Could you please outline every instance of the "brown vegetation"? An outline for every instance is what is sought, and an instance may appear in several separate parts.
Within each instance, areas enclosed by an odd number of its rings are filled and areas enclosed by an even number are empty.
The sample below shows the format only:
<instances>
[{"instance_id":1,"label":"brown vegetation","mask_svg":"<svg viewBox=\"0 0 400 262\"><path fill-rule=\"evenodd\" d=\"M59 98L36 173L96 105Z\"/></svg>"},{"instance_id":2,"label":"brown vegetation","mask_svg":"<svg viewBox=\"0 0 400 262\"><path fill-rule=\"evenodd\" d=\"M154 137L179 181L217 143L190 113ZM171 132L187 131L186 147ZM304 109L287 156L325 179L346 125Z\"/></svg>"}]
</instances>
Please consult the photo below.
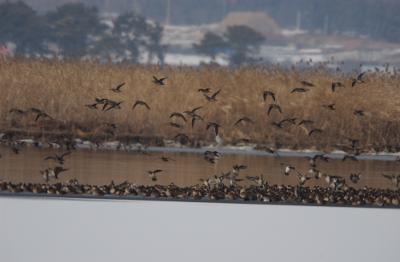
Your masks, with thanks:
<instances>
[{"instance_id":1,"label":"brown vegetation","mask_svg":"<svg viewBox=\"0 0 400 262\"><path fill-rule=\"evenodd\" d=\"M185 133L193 140L214 142L214 132L212 128L206 130L207 122L218 122L221 126L219 132L225 143L231 143L246 139L259 144L265 144L272 147L309 148L311 147L331 149L340 144L348 144L348 138L359 139L362 146L369 148L395 150L400 150L400 75L381 72L367 73L364 77L365 82L351 86L352 79L356 76L339 73L330 73L323 66L307 70L285 69L274 67L247 67L233 70L225 68L212 67L169 67L102 64L94 62L69 62L29 60L1 60L0 67L1 102L0 107L0 129L4 131L17 129L28 132L64 132L79 136L94 136L106 133L108 127L103 123L115 123L117 127L112 136L134 136L172 138L179 133ZM185 124L180 118L175 121L185 126L182 130L168 125L171 112L182 112L200 106L204 106L197 113L203 117L205 121L198 121L193 129L189 121ZM114 109L106 112L87 108L85 104L94 103L95 97L123 101L120 109ZM33 107L40 108L56 120L41 119L37 121L29 114L22 116L8 113L11 108L27 109ZM308 126L285 124L281 130L271 124L289 117L296 117L298 124L301 119L310 119L316 122ZM269 96L265 103L262 95L264 90L273 91L282 110L282 115L274 109L268 117L267 110L273 99ZM221 88L215 102L209 102L197 89L210 87L213 93ZM152 82L153 75L158 77L169 76L164 85L157 85ZM139 106L132 110L133 103L137 100L145 101L152 110ZM234 126L235 121L244 116L251 118L255 123L243 122ZM122 82L126 83L118 94L109 90ZM290 93L296 87L304 87L310 91L302 93ZM331 84L338 81L345 85L332 92ZM334 112L321 106L334 103L337 107ZM312 83L316 87L308 87L301 84L302 79ZM309 137L308 133L313 129L321 129L323 133L315 132ZM364 110L364 116L355 115L354 110Z\"/></svg>"}]
</instances>

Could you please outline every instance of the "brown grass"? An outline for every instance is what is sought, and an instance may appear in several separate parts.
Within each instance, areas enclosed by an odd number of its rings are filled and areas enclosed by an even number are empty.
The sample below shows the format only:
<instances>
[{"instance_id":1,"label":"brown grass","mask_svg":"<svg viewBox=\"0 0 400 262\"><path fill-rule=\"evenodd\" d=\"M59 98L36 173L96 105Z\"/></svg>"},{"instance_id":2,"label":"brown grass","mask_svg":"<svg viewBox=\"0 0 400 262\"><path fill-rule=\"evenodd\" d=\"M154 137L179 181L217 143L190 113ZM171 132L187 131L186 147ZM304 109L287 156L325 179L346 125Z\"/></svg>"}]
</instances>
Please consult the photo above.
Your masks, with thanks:
<instances>
[{"instance_id":1,"label":"brown grass","mask_svg":"<svg viewBox=\"0 0 400 262\"><path fill-rule=\"evenodd\" d=\"M346 137L359 138L362 145L379 149L400 150L400 76L386 73L368 73L363 84L351 88L351 77L347 75L330 73L322 67L303 71L293 69L289 70L273 67L249 67L237 69L217 68L168 67L101 64L94 62L19 60L0 60L0 117L2 130L20 129L30 132L38 131L71 132L75 135L95 135L104 132L103 122L112 122L118 125L116 135L124 135L171 138L179 132L186 132L192 140L214 141L212 130L205 130L207 120L218 122L222 125L221 135L226 144L246 138L254 142L279 147L302 148L331 148L338 144L348 143ZM189 123L180 131L167 125L170 113L175 111L180 112L198 106L204 106L199 112L206 120L192 129ZM270 122L280 120L284 117L295 117L299 119L311 119L315 121L313 127L323 129L323 134L309 137L307 133L311 128L306 129L296 125L277 130ZM94 102L95 97L123 100L122 109L105 112L87 109L84 105ZM21 117L8 114L11 108L27 109L31 107L41 108L58 121L35 121L31 115ZM271 99L265 103L262 98L263 89L275 92L278 102L282 106L283 114L274 112L268 117L266 111ZM217 102L209 103L197 90L208 86L214 90L222 89ZM300 80L306 80L315 84L308 93L289 94L294 87L301 87ZM152 83L152 75L168 76L165 87L161 87ZM234 128L233 123L242 116L247 116L257 122L253 125L245 123ZM136 99L147 101L151 108L150 112L142 107L132 110L132 105ZM342 81L346 86L333 93L330 88L332 81ZM113 93L109 89L122 82L127 82L120 94ZM321 104L336 103L337 110L333 112L323 109ZM367 115L359 118L353 114L354 109L364 109Z\"/></svg>"}]
</instances>

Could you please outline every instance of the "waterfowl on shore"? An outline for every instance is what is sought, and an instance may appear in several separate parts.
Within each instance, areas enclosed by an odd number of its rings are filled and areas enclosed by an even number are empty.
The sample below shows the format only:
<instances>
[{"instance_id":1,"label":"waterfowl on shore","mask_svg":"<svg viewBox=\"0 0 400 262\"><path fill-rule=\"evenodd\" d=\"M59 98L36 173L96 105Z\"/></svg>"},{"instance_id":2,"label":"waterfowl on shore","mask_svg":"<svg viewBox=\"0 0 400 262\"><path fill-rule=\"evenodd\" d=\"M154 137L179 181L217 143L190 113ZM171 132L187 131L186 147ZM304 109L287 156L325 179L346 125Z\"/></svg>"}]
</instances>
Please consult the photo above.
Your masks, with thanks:
<instances>
[{"instance_id":1,"label":"waterfowl on shore","mask_svg":"<svg viewBox=\"0 0 400 262\"><path fill-rule=\"evenodd\" d=\"M271 97L275 103L276 100L275 95L276 94L271 91L267 90L265 91L263 91L263 99L265 103L268 97L268 96L272 96Z\"/></svg>"},{"instance_id":2,"label":"waterfowl on shore","mask_svg":"<svg viewBox=\"0 0 400 262\"><path fill-rule=\"evenodd\" d=\"M126 84L125 83L124 81L123 83L119 84L114 88L111 88L110 90L116 93L118 93L122 92L121 87L122 87Z\"/></svg>"},{"instance_id":3,"label":"waterfowl on shore","mask_svg":"<svg viewBox=\"0 0 400 262\"><path fill-rule=\"evenodd\" d=\"M275 109L276 110L280 112L281 114L282 112L282 111L281 107L277 104L270 104L268 109L267 112L268 116L270 115L271 111Z\"/></svg>"},{"instance_id":4,"label":"waterfowl on shore","mask_svg":"<svg viewBox=\"0 0 400 262\"><path fill-rule=\"evenodd\" d=\"M48 156L43 159L45 160L53 160L58 163L62 165L63 165L65 160L64 157L71 154L71 151L68 151L60 155L56 154L52 156Z\"/></svg>"},{"instance_id":5,"label":"waterfowl on shore","mask_svg":"<svg viewBox=\"0 0 400 262\"><path fill-rule=\"evenodd\" d=\"M153 76L153 80L152 82L158 85L165 85L164 81L168 78L167 77L159 78L158 78L155 76Z\"/></svg>"},{"instance_id":6,"label":"waterfowl on shore","mask_svg":"<svg viewBox=\"0 0 400 262\"><path fill-rule=\"evenodd\" d=\"M133 110L137 107L135 106L143 106L149 110L150 110L150 106L145 102L141 100L136 100L132 107L132 111Z\"/></svg>"},{"instance_id":7,"label":"waterfowl on shore","mask_svg":"<svg viewBox=\"0 0 400 262\"><path fill-rule=\"evenodd\" d=\"M208 102L213 102L217 101L216 96L220 93L221 89L218 90L210 96L206 93L203 93L204 96Z\"/></svg>"}]
</instances>

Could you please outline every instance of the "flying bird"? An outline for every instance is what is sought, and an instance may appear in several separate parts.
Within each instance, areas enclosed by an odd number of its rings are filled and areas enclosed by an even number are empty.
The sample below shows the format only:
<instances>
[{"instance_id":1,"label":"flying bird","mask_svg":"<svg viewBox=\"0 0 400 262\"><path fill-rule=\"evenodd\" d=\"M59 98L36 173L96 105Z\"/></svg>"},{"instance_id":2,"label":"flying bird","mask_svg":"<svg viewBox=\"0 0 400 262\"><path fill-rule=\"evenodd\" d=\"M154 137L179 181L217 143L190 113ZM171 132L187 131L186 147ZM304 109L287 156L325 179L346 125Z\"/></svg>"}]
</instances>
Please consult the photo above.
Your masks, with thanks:
<instances>
[{"instance_id":1,"label":"flying bird","mask_svg":"<svg viewBox=\"0 0 400 262\"><path fill-rule=\"evenodd\" d=\"M208 102L213 102L217 101L216 96L220 93L221 89L220 89L214 93L210 96L208 94L204 93L203 94L205 98L206 98Z\"/></svg>"},{"instance_id":2,"label":"flying bird","mask_svg":"<svg viewBox=\"0 0 400 262\"><path fill-rule=\"evenodd\" d=\"M332 111L336 110L336 106L333 102L332 104L325 104L321 106L325 108Z\"/></svg>"},{"instance_id":3,"label":"flying bird","mask_svg":"<svg viewBox=\"0 0 400 262\"><path fill-rule=\"evenodd\" d=\"M122 83L118 85L114 88L111 88L110 90L116 93L118 93L122 92L121 87L125 85L125 82Z\"/></svg>"},{"instance_id":4,"label":"flying bird","mask_svg":"<svg viewBox=\"0 0 400 262\"><path fill-rule=\"evenodd\" d=\"M307 81L302 80L304 81L300 81L300 83L304 86L312 87L316 86L312 83Z\"/></svg>"},{"instance_id":5,"label":"flying bird","mask_svg":"<svg viewBox=\"0 0 400 262\"><path fill-rule=\"evenodd\" d=\"M334 91L339 87L344 87L343 83L339 82L332 82L331 86L332 92L336 92Z\"/></svg>"},{"instance_id":6,"label":"flying bird","mask_svg":"<svg viewBox=\"0 0 400 262\"><path fill-rule=\"evenodd\" d=\"M159 79L155 76L153 76L153 83L157 84L158 85L165 85L164 81L168 78L167 77L159 78Z\"/></svg>"},{"instance_id":7,"label":"flying bird","mask_svg":"<svg viewBox=\"0 0 400 262\"><path fill-rule=\"evenodd\" d=\"M71 152L69 151L67 152L66 152L60 155L56 154L52 156L48 156L43 159L46 160L53 160L58 163L62 165L63 165L65 161L64 157L71 154Z\"/></svg>"},{"instance_id":8,"label":"flying bird","mask_svg":"<svg viewBox=\"0 0 400 262\"><path fill-rule=\"evenodd\" d=\"M266 91L263 92L263 100L266 101L269 95L270 96L271 96L274 102L276 101L275 94L271 91L266 90Z\"/></svg>"},{"instance_id":9,"label":"flying bird","mask_svg":"<svg viewBox=\"0 0 400 262\"><path fill-rule=\"evenodd\" d=\"M151 170L147 171L149 177L150 177L152 181L157 181L158 177L157 179L157 174L162 172L164 170L158 169L154 170Z\"/></svg>"},{"instance_id":10,"label":"flying bird","mask_svg":"<svg viewBox=\"0 0 400 262\"><path fill-rule=\"evenodd\" d=\"M267 112L269 117L270 114L273 109L278 110L281 114L282 112L282 111L281 107L277 104L270 104L270 105Z\"/></svg>"},{"instance_id":11,"label":"flying bird","mask_svg":"<svg viewBox=\"0 0 400 262\"><path fill-rule=\"evenodd\" d=\"M178 117L176 118L181 118L185 122L187 121L185 117L182 113L177 112L173 112L173 114L172 112L169 118Z\"/></svg>"},{"instance_id":12,"label":"flying bird","mask_svg":"<svg viewBox=\"0 0 400 262\"><path fill-rule=\"evenodd\" d=\"M313 129L308 133L308 137L309 136L313 135L311 134L322 133L322 130L317 128Z\"/></svg>"},{"instance_id":13,"label":"flying bird","mask_svg":"<svg viewBox=\"0 0 400 262\"><path fill-rule=\"evenodd\" d=\"M234 124L234 126L235 126L243 122L244 123L249 123L253 124L254 122L253 120L248 117L244 116L246 117L239 118Z\"/></svg>"},{"instance_id":14,"label":"flying bird","mask_svg":"<svg viewBox=\"0 0 400 262\"><path fill-rule=\"evenodd\" d=\"M221 125L215 122L208 122L206 129L207 131L210 128L214 128L215 135L218 136L219 132L219 127L220 129Z\"/></svg>"},{"instance_id":15,"label":"flying bird","mask_svg":"<svg viewBox=\"0 0 400 262\"><path fill-rule=\"evenodd\" d=\"M133 106L132 109L134 110L136 106L142 106L146 107L149 111L150 109L149 105L145 102L141 100L136 100L136 101Z\"/></svg>"},{"instance_id":16,"label":"flying bird","mask_svg":"<svg viewBox=\"0 0 400 262\"><path fill-rule=\"evenodd\" d=\"M304 93L308 91L309 91L309 89L303 88L295 88L289 93L297 93L295 92L300 93Z\"/></svg>"}]
</instances>

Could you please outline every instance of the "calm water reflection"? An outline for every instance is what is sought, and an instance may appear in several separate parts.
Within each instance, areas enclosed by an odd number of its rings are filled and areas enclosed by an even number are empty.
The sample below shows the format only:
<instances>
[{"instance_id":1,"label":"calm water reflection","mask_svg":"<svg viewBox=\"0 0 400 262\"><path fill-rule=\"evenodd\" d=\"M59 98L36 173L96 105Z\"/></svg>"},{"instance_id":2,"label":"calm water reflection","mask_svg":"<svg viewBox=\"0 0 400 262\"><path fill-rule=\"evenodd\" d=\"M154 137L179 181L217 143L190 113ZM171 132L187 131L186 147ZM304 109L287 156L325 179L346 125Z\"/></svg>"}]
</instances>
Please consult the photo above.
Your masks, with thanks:
<instances>
[{"instance_id":1,"label":"calm water reflection","mask_svg":"<svg viewBox=\"0 0 400 262\"><path fill-rule=\"evenodd\" d=\"M60 181L66 181L72 178L78 179L81 183L98 184L106 184L113 180L117 182L128 181L139 184L153 184L146 174L146 170L157 169L165 170L159 176L158 184L165 184L174 183L180 186L198 184L200 178L206 178L212 175L231 170L234 164L243 164L249 167L240 174L243 178L247 175L266 175L270 184L296 184L298 179L294 176L286 177L282 175L282 168L281 163L286 163L296 166L298 170L305 173L308 169L308 160L304 158L283 157L279 158L249 155L223 155L216 164L207 163L201 154L152 152L148 155L132 152L100 151L91 151L79 150L66 157L65 167L70 170L60 175ZM39 171L55 164L51 161L43 161L44 157L52 153L61 152L55 150L27 148L17 155L4 148L1 153L0 166L0 179L16 182L44 182ZM400 162L371 160L354 162L343 162L339 160L330 160L329 164L319 162L318 169L331 175L339 175L348 177L350 173L361 172L363 176L357 187L364 186L386 188L392 188L390 181L382 178L381 174L397 173L400 169ZM168 156L176 161L164 162L159 158L162 156ZM326 184L322 181L310 180L307 185Z\"/></svg>"}]
</instances>

